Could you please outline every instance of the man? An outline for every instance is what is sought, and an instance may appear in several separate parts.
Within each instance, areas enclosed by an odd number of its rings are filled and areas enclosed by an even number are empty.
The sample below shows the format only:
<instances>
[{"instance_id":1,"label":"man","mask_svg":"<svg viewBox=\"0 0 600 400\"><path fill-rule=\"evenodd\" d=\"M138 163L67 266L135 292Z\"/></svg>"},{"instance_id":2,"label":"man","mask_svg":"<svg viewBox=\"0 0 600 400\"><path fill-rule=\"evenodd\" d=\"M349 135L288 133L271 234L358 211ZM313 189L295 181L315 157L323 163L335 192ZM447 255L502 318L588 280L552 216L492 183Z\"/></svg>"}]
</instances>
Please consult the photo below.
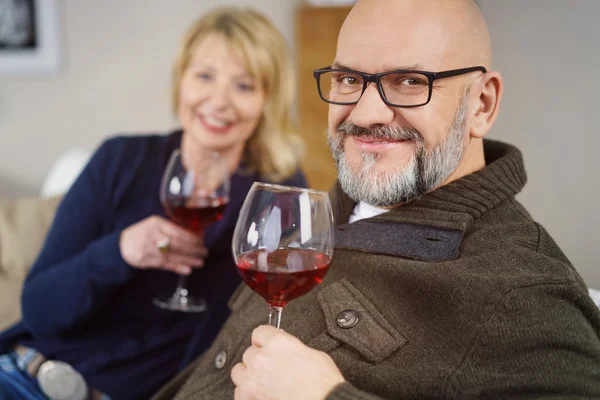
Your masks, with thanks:
<instances>
[{"instance_id":1,"label":"man","mask_svg":"<svg viewBox=\"0 0 600 400\"><path fill-rule=\"evenodd\" d=\"M339 184L332 193L337 226L335 258L321 287L287 305L281 331L264 324L265 302L246 287L241 287L229 302L233 313L209 351L188 371L163 390L156 398L199 399L295 399L458 398L481 397L508 398L535 397L600 398L600 313L586 293L585 284L548 234L514 199L526 181L521 153L511 145L483 140L497 117L503 89L501 74L492 71L489 33L478 7L470 0L361 0L352 10L340 32L334 66L316 71L321 97L329 103L329 143L338 167Z\"/></svg>"}]
</instances>

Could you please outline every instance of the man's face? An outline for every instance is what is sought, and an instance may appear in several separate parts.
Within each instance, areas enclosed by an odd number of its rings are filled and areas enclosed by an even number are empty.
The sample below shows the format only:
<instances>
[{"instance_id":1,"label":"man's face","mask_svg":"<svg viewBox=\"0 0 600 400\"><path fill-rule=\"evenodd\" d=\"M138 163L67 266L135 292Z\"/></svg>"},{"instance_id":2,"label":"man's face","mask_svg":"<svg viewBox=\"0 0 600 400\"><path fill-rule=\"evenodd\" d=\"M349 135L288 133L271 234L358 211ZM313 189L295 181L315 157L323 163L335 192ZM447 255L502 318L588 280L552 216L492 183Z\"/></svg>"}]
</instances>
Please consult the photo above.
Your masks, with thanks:
<instances>
[{"instance_id":1,"label":"man's face","mask_svg":"<svg viewBox=\"0 0 600 400\"><path fill-rule=\"evenodd\" d=\"M468 86L472 79L467 76L434 81L431 100L427 105L414 108L399 108L385 105L375 84L370 82L357 105L329 105L329 143L338 167L338 174L343 190L356 201L363 201L373 205L387 207L410 201L446 182L459 165L468 141ZM389 13L375 2L364 2L372 5L370 9L363 8L349 17L340 33L336 57L333 68L341 67L372 74L401 69L412 69L436 72L458 68L470 67L454 49L456 45L443 18L420 18L416 6L405 6L405 12Z\"/></svg>"}]
</instances>

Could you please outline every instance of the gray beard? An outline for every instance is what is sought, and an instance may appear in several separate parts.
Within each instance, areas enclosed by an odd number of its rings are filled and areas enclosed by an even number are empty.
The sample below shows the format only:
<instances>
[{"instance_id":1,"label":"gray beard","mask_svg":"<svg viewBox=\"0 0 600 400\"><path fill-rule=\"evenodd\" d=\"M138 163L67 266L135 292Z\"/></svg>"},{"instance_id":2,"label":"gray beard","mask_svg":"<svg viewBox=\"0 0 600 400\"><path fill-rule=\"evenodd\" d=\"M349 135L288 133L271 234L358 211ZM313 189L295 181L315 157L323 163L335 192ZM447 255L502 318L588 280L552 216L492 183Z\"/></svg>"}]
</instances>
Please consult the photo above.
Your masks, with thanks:
<instances>
[{"instance_id":1,"label":"gray beard","mask_svg":"<svg viewBox=\"0 0 600 400\"><path fill-rule=\"evenodd\" d=\"M329 146L337 166L339 181L344 192L356 202L364 202L374 206L387 207L409 202L438 187L453 173L458 166L463 154L466 129L466 122L469 90L467 90L463 95L446 139L429 150L426 148L423 136L414 127L384 126L372 129L363 128L348 122L342 123L337 130L337 135L328 134ZM416 144L416 149L408 164L378 173L375 168L380 155L372 153L361 153L362 163L358 168L351 166L347 159L344 149L344 138L352 136L356 137L367 136L378 139L399 140L413 140Z\"/></svg>"}]
</instances>

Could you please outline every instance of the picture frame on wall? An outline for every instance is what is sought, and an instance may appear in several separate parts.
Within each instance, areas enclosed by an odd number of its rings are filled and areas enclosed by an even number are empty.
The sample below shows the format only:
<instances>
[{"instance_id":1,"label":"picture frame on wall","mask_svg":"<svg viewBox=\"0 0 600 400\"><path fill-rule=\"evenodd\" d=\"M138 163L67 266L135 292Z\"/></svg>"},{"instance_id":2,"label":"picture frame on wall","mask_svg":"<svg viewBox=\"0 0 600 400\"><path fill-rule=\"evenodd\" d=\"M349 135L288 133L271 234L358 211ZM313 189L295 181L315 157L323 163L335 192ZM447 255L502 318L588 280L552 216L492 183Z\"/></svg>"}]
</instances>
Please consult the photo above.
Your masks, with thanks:
<instances>
[{"instance_id":1,"label":"picture frame on wall","mask_svg":"<svg viewBox=\"0 0 600 400\"><path fill-rule=\"evenodd\" d=\"M60 51L57 0L0 0L0 75L50 75L58 73L61 65L60 58Z\"/></svg>"}]
</instances>

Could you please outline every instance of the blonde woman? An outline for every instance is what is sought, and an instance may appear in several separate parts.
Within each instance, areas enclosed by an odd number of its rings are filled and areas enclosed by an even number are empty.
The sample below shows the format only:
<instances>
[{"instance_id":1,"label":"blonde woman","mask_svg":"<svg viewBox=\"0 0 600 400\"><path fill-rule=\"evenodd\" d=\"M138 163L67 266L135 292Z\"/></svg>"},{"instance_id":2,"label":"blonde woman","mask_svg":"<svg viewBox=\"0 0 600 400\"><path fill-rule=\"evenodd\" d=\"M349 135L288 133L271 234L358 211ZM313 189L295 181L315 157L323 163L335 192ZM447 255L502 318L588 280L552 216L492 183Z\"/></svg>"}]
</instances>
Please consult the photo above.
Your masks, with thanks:
<instances>
[{"instance_id":1,"label":"blonde woman","mask_svg":"<svg viewBox=\"0 0 600 400\"><path fill-rule=\"evenodd\" d=\"M32 400L69 388L73 399L90 391L96 391L111 399L145 399L209 346L229 313L226 303L240 281L231 254L231 237L240 207L252 183L257 180L304 187L307 183L299 170L299 144L290 115L293 98L293 78L284 40L281 35L265 17L249 9L226 8L213 11L197 20L185 33L174 65L172 103L183 129L166 135L125 136L113 138L102 144L63 201L42 250L25 283L22 299L23 321L0 335L4 363L14 365L13 371L0 370L0 390L22 399L24 391L30 391ZM231 196L225 216L203 237L179 227L165 218L159 199L159 184L169 156L176 149L181 149L184 161L203 150L217 151L227 159L231 176ZM154 306L152 300L157 293L173 291L178 274L189 275L188 289L207 300L208 309L202 313L182 313L164 310ZM40 379L33 363L41 358L62 362L63 370ZM169 252L161 252L160 242L169 238Z\"/></svg>"}]
</instances>

